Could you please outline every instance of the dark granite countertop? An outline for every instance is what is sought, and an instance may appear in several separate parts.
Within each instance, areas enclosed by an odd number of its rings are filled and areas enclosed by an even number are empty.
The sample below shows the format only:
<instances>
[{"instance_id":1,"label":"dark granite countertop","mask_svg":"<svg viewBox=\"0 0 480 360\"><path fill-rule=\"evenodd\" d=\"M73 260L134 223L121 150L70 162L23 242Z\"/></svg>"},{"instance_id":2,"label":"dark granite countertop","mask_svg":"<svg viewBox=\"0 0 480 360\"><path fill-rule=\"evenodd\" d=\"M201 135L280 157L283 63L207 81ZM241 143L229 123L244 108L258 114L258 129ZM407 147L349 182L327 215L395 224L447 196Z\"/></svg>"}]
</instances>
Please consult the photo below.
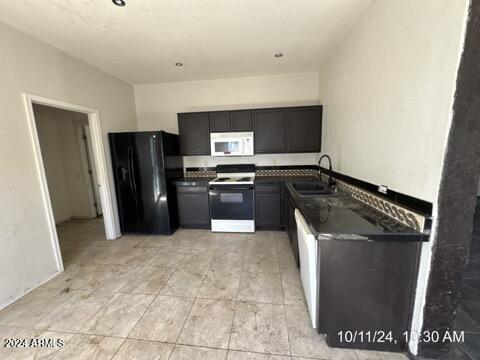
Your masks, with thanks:
<instances>
[{"instance_id":1,"label":"dark granite countertop","mask_svg":"<svg viewBox=\"0 0 480 360\"><path fill-rule=\"evenodd\" d=\"M337 192L333 195L327 196L302 196L293 189L291 183L301 181L318 181L320 177L311 175L297 176L255 176L255 184L266 184L285 183L290 197L307 221L313 234L319 239L388 241L428 241L429 233L418 232L392 219L388 216L357 200L345 192ZM185 177L174 182L178 186L208 186L208 182L214 177Z\"/></svg>"},{"instance_id":2,"label":"dark granite countertop","mask_svg":"<svg viewBox=\"0 0 480 360\"><path fill-rule=\"evenodd\" d=\"M174 184L178 186L208 186L209 181L210 181L214 178L212 177L185 177L174 181Z\"/></svg>"},{"instance_id":3,"label":"dark granite countertop","mask_svg":"<svg viewBox=\"0 0 480 360\"><path fill-rule=\"evenodd\" d=\"M318 181L319 178L316 176L255 176L255 183L279 183L301 181ZM214 177L185 177L174 181L175 185L186 186L207 186L209 181L213 180Z\"/></svg>"},{"instance_id":4,"label":"dark granite countertop","mask_svg":"<svg viewBox=\"0 0 480 360\"><path fill-rule=\"evenodd\" d=\"M348 194L343 192L338 192L333 195L327 196L301 196L295 191L289 182L286 185L289 191L289 195L308 223L313 234L320 240L326 240L330 239L341 240L398 241L428 241L429 237L429 233L420 233L396 221L367 205L355 199Z\"/></svg>"}]
</instances>

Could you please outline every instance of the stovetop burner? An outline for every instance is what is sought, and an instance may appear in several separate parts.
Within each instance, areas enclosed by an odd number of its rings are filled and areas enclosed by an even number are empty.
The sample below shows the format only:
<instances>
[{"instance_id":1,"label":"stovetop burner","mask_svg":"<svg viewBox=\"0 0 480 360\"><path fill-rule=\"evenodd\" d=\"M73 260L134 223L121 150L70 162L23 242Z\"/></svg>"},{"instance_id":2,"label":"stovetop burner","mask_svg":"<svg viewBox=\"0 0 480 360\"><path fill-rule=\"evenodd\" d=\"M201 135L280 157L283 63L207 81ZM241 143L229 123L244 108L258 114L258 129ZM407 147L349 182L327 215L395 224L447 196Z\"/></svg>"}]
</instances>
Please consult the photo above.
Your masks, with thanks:
<instances>
[{"instance_id":1,"label":"stovetop burner","mask_svg":"<svg viewBox=\"0 0 480 360\"><path fill-rule=\"evenodd\" d=\"M249 184L253 184L255 175L255 166L252 164L241 164L239 165L217 165L216 172L217 178L210 181L210 184L223 184L228 185Z\"/></svg>"},{"instance_id":2,"label":"stovetop burner","mask_svg":"<svg viewBox=\"0 0 480 360\"><path fill-rule=\"evenodd\" d=\"M210 184L220 184L218 183L227 184L241 184L239 183L246 184L251 184L255 181L253 176L233 176L231 177L218 177L210 181Z\"/></svg>"}]
</instances>

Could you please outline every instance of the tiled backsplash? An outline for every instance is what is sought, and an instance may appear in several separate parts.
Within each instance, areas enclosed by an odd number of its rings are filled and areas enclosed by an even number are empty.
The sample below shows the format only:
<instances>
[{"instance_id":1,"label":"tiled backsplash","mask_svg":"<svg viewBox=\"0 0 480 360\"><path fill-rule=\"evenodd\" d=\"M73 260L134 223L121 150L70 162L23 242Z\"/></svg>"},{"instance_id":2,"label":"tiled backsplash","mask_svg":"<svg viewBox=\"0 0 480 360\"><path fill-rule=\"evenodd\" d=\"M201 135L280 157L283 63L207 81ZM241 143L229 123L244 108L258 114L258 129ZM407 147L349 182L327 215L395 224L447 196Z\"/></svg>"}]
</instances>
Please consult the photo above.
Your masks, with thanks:
<instances>
[{"instance_id":1,"label":"tiled backsplash","mask_svg":"<svg viewBox=\"0 0 480 360\"><path fill-rule=\"evenodd\" d=\"M256 171L256 176L318 176L318 170L312 169L261 169Z\"/></svg>"},{"instance_id":2,"label":"tiled backsplash","mask_svg":"<svg viewBox=\"0 0 480 360\"><path fill-rule=\"evenodd\" d=\"M399 204L367 191L342 180L335 179L338 190L349 193L353 197L362 202L372 207L399 222L411 228L421 232L429 228L430 224L429 217L411 210ZM321 179L326 182L328 180L328 176L322 173Z\"/></svg>"},{"instance_id":3,"label":"tiled backsplash","mask_svg":"<svg viewBox=\"0 0 480 360\"><path fill-rule=\"evenodd\" d=\"M188 167L187 170L185 172L185 177L203 177L212 178L216 177L216 173L215 170L188 170Z\"/></svg>"},{"instance_id":4,"label":"tiled backsplash","mask_svg":"<svg viewBox=\"0 0 480 360\"><path fill-rule=\"evenodd\" d=\"M299 168L301 169L294 168L296 169L263 169L259 166L255 173L257 177L258 176L295 176L318 176L318 169ZM214 168L187 168L185 173L185 177L215 177L216 175Z\"/></svg>"},{"instance_id":5,"label":"tiled backsplash","mask_svg":"<svg viewBox=\"0 0 480 360\"><path fill-rule=\"evenodd\" d=\"M420 232L426 231L426 217L422 215L403 207L400 205L392 202L354 186L339 180L337 182L337 186L339 190L349 193L353 197L383 213L407 226Z\"/></svg>"}]
</instances>

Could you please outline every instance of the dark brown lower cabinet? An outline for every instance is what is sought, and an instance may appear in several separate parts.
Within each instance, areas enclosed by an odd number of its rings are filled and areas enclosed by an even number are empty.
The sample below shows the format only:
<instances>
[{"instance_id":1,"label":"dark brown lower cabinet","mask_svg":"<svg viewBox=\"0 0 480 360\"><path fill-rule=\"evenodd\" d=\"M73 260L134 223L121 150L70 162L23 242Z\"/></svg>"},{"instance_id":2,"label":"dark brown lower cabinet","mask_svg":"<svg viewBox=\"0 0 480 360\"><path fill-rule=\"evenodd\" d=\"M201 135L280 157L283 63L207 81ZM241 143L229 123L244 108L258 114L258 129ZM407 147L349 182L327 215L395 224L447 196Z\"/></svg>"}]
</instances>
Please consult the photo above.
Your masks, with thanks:
<instances>
[{"instance_id":1,"label":"dark brown lower cabinet","mask_svg":"<svg viewBox=\"0 0 480 360\"><path fill-rule=\"evenodd\" d=\"M187 228L209 229L211 225L210 221L208 188L205 186L200 187L190 186L177 186L177 200L180 226Z\"/></svg>"},{"instance_id":2,"label":"dark brown lower cabinet","mask_svg":"<svg viewBox=\"0 0 480 360\"><path fill-rule=\"evenodd\" d=\"M284 226L287 233L294 256L297 267L300 267L299 256L298 241L297 228L295 216L295 207L291 199L287 189L285 187L284 192Z\"/></svg>"},{"instance_id":3,"label":"dark brown lower cabinet","mask_svg":"<svg viewBox=\"0 0 480 360\"><path fill-rule=\"evenodd\" d=\"M263 184L255 186L255 216L256 228L259 230L279 230L283 227L282 196L282 191L281 184Z\"/></svg>"},{"instance_id":4,"label":"dark brown lower cabinet","mask_svg":"<svg viewBox=\"0 0 480 360\"><path fill-rule=\"evenodd\" d=\"M318 265L319 293L318 332L326 335L326 341L329 346L385 351L404 351L407 346L405 332L409 330L409 324L413 297L421 242L345 240L325 240L318 242Z\"/></svg>"}]
</instances>

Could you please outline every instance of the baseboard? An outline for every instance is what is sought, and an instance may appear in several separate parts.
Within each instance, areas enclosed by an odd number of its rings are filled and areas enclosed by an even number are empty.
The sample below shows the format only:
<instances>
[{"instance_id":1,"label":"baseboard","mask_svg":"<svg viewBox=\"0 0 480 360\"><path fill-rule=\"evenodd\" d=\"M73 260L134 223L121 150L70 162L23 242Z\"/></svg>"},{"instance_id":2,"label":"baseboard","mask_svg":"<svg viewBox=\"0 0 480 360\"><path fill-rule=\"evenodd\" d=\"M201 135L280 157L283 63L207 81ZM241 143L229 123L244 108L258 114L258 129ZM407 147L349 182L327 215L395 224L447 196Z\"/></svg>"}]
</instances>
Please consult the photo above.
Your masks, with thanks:
<instances>
[{"instance_id":1,"label":"baseboard","mask_svg":"<svg viewBox=\"0 0 480 360\"><path fill-rule=\"evenodd\" d=\"M61 272L57 270L54 274L46 278L46 280L43 280L34 285L30 288L24 291L24 293L20 295L18 295L13 299L4 303L0 303L0 310L2 310L9 306L20 299L42 286L46 283L54 278L61 273Z\"/></svg>"}]
</instances>

